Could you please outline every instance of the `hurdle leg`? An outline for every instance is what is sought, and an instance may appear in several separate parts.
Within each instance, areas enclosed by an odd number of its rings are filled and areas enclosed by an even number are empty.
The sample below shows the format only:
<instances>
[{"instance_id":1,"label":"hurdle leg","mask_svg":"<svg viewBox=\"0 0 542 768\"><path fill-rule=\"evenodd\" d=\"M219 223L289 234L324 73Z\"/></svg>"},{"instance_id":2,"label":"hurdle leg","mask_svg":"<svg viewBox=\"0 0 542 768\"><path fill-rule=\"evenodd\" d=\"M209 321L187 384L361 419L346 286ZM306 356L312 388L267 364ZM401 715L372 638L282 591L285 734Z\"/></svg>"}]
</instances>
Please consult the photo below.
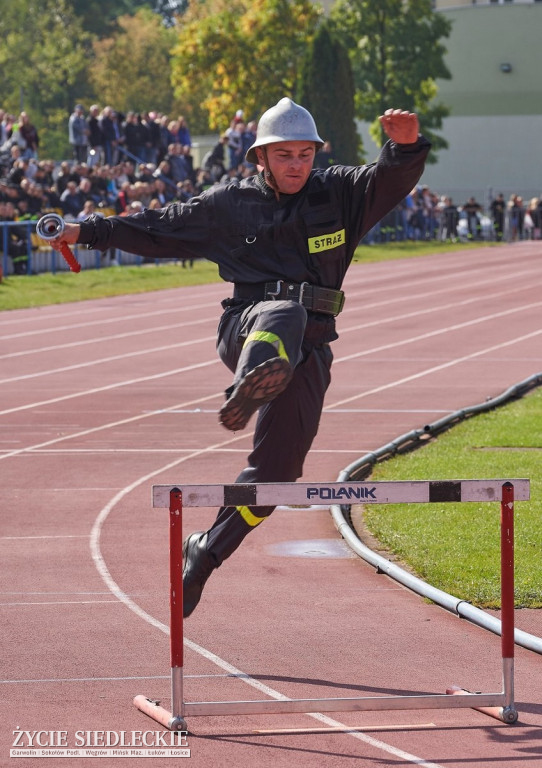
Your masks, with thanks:
<instances>
[{"instance_id":1,"label":"hurdle leg","mask_svg":"<svg viewBox=\"0 0 542 768\"><path fill-rule=\"evenodd\" d=\"M514 701L514 654L515 650L514 635L515 630L514 567L514 489L512 483L507 482L502 485L501 514L500 524L501 528L501 641L502 663L503 695L503 707L472 707L476 710L509 724L516 722L518 718L518 713ZM456 686L452 686L445 693L453 695L469 694L469 692Z\"/></svg>"},{"instance_id":2,"label":"hurdle leg","mask_svg":"<svg viewBox=\"0 0 542 768\"><path fill-rule=\"evenodd\" d=\"M143 712L170 730L188 731L184 716L183 683L183 659L184 655L183 626L182 533L182 492L177 487L170 491L170 532L169 536L170 554L170 645L171 667L171 713L160 706L159 702L140 695L134 697L134 705Z\"/></svg>"}]
</instances>

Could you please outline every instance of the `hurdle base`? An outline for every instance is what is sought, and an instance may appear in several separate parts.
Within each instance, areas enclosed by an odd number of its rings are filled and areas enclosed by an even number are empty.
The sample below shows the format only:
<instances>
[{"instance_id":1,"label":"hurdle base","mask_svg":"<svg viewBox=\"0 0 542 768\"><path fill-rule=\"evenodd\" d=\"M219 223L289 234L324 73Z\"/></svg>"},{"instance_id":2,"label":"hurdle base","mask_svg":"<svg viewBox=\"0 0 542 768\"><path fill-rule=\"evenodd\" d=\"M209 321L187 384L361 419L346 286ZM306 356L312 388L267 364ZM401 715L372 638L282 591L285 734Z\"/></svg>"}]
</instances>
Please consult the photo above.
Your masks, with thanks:
<instances>
[{"instance_id":1,"label":"hurdle base","mask_svg":"<svg viewBox=\"0 0 542 768\"><path fill-rule=\"evenodd\" d=\"M472 709L505 723L512 724L516 722L518 718L518 712L513 705L498 707L472 707ZM475 695L470 691L454 685L446 689L446 695Z\"/></svg>"},{"instance_id":2,"label":"hurdle base","mask_svg":"<svg viewBox=\"0 0 542 768\"><path fill-rule=\"evenodd\" d=\"M137 695L133 701L134 705L142 712L156 721L171 731L183 731L187 732L188 728L185 719L178 715L176 716L159 705L159 702L148 698L143 695Z\"/></svg>"}]
</instances>

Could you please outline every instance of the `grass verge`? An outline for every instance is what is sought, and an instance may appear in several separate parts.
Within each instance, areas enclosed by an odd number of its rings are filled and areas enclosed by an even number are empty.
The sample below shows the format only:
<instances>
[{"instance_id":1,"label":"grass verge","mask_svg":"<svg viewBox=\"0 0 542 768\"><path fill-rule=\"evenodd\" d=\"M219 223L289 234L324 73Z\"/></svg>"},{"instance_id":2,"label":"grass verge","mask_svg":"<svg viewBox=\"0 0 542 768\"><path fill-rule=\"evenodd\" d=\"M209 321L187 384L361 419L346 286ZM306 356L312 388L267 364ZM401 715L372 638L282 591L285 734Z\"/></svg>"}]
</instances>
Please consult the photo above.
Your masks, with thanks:
<instances>
[{"instance_id":1,"label":"grass verge","mask_svg":"<svg viewBox=\"0 0 542 768\"><path fill-rule=\"evenodd\" d=\"M164 263L158 265L150 264L141 266L109 267L97 270L84 270L76 274L69 272L49 273L27 276L9 276L0 283L0 310L19 309L64 303L168 289L185 286L211 283L220 281L216 264L203 260L194 262L194 268L183 268L180 264Z\"/></svg>"},{"instance_id":2,"label":"grass verge","mask_svg":"<svg viewBox=\"0 0 542 768\"><path fill-rule=\"evenodd\" d=\"M542 521L539 502L542 486L540 463L542 456L542 390L538 389L519 400L484 414L474 416L417 450L375 466L371 479L380 481L389 480L529 478L531 485L531 502L517 502L515 509L516 607L542 608L542 559L539 554L542 537ZM459 503L408 505L366 505L364 516L367 527L381 543L430 584L479 607L500 608L500 504L490 503Z\"/></svg>"}]
</instances>

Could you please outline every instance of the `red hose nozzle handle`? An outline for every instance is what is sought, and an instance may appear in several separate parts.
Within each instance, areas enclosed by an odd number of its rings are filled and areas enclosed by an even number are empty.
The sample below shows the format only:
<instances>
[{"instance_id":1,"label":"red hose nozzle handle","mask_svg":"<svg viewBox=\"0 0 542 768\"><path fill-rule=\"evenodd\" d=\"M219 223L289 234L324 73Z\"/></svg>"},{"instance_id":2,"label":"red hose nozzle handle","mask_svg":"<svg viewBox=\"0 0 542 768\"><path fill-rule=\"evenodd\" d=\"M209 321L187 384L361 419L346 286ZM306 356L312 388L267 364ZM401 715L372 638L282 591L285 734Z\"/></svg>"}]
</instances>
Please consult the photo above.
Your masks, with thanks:
<instances>
[{"instance_id":1,"label":"red hose nozzle handle","mask_svg":"<svg viewBox=\"0 0 542 768\"><path fill-rule=\"evenodd\" d=\"M39 237L46 241L50 241L54 240L62 235L65 229L65 223L61 216L55 213L48 213L41 217L37 223L36 227L36 231ZM73 254L67 243L62 243L60 247L60 251L72 271L77 272L81 271L81 266Z\"/></svg>"}]
</instances>

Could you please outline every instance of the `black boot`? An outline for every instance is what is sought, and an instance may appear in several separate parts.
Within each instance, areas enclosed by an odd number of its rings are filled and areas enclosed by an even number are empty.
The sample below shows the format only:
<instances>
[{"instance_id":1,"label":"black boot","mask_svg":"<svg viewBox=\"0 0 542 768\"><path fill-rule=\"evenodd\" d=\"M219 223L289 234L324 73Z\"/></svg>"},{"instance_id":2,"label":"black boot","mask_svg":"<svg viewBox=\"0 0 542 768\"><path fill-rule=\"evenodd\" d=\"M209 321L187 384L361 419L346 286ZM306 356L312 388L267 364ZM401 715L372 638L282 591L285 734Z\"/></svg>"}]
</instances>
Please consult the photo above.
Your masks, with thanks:
<instances>
[{"instance_id":1,"label":"black boot","mask_svg":"<svg viewBox=\"0 0 542 768\"><path fill-rule=\"evenodd\" d=\"M220 410L220 422L227 430L238 431L245 427L253 413L262 405L270 401L284 391L292 376L293 371L288 361L280 357L274 357L265 361L247 373L235 388L232 394Z\"/></svg>"},{"instance_id":2,"label":"black boot","mask_svg":"<svg viewBox=\"0 0 542 768\"><path fill-rule=\"evenodd\" d=\"M205 583L216 566L207 552L207 532L196 532L187 537L183 544L183 617L185 618L191 615L200 600Z\"/></svg>"}]
</instances>

